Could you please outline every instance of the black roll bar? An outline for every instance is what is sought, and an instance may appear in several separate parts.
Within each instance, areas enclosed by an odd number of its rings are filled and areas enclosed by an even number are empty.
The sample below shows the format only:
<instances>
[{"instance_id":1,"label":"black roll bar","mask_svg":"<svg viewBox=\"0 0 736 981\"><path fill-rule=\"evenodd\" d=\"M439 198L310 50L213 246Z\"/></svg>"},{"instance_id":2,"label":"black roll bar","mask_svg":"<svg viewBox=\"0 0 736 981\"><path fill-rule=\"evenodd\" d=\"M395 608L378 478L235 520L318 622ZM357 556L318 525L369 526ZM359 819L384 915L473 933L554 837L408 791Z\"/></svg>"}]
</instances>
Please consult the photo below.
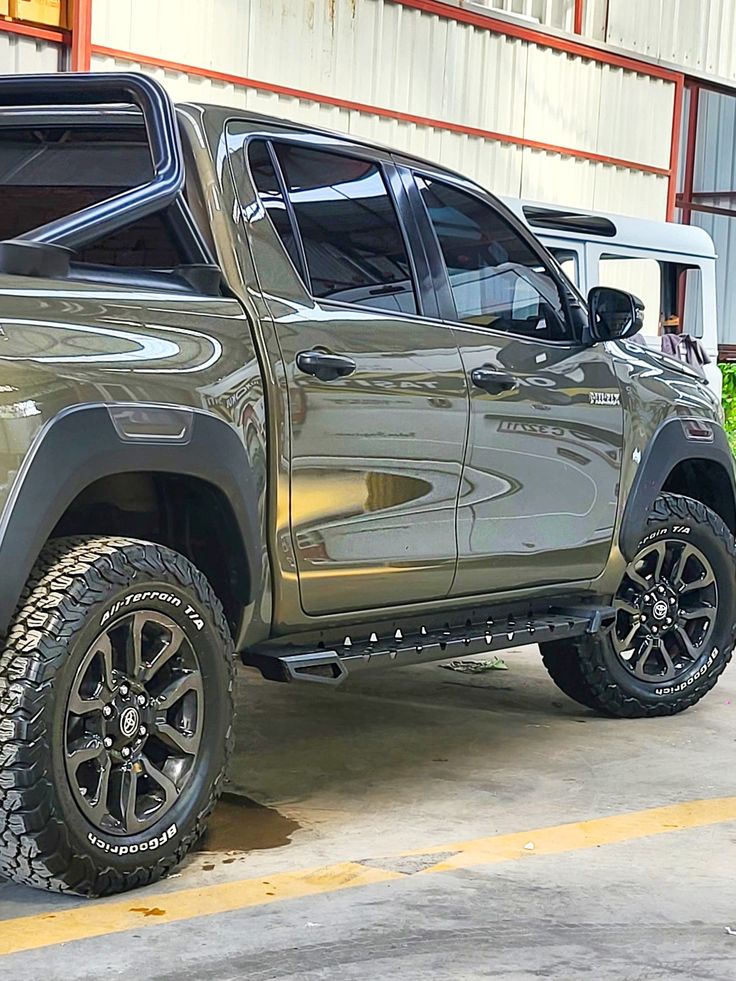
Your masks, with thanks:
<instances>
[{"instance_id":1,"label":"black roll bar","mask_svg":"<svg viewBox=\"0 0 736 981\"><path fill-rule=\"evenodd\" d=\"M214 260L193 219L183 196L185 173L181 143L174 107L164 88L156 81L142 74L122 73L60 73L44 75L24 75L0 76L0 107L40 106L115 106L132 104L140 109L150 149L154 176L150 182L128 190L22 234L16 241L78 249L152 214L172 208L173 226L181 231L180 242L187 262L212 264Z\"/></svg>"}]
</instances>

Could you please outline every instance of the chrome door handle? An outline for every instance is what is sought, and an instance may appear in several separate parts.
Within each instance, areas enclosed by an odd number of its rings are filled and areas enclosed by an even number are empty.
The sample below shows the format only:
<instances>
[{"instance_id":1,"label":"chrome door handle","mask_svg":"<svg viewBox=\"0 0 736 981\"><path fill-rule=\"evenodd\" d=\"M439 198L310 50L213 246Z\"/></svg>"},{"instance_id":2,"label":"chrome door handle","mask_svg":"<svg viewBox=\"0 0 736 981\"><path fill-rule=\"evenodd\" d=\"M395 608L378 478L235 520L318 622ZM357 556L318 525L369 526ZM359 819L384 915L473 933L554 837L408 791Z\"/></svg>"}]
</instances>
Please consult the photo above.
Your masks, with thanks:
<instances>
[{"instance_id":1,"label":"chrome door handle","mask_svg":"<svg viewBox=\"0 0 736 981\"><path fill-rule=\"evenodd\" d=\"M298 353L296 357L296 364L299 370L307 374L312 375L322 381L332 381L352 374L356 368L356 363L350 358L345 356L332 354L321 350L311 350Z\"/></svg>"},{"instance_id":2,"label":"chrome door handle","mask_svg":"<svg viewBox=\"0 0 736 981\"><path fill-rule=\"evenodd\" d=\"M512 391L518 388L518 381L514 376L507 372L497 370L488 366L485 366L474 369L471 373L471 379L474 385L491 394L498 394L508 391Z\"/></svg>"}]
</instances>

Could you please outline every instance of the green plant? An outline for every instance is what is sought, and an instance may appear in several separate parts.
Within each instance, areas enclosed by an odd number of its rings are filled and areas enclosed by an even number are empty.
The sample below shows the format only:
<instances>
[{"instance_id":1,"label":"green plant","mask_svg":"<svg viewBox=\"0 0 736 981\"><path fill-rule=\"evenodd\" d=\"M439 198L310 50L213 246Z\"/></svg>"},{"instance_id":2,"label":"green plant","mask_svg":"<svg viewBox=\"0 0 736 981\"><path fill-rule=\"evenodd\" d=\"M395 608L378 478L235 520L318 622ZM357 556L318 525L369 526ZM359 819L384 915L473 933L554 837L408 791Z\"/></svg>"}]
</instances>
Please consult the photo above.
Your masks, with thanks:
<instances>
[{"instance_id":1,"label":"green plant","mask_svg":"<svg viewBox=\"0 0 736 981\"><path fill-rule=\"evenodd\" d=\"M722 400L725 417L724 427L733 452L736 453L736 363L725 363L720 366L723 377L723 389Z\"/></svg>"}]
</instances>

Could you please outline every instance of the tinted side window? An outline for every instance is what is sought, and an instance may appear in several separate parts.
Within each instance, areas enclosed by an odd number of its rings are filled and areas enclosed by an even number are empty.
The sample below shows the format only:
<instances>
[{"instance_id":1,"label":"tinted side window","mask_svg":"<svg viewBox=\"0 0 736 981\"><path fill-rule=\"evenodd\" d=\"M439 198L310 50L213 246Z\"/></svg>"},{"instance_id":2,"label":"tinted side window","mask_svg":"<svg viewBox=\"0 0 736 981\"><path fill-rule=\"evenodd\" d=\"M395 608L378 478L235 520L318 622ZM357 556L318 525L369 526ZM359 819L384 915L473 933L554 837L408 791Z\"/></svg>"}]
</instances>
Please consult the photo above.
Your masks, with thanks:
<instances>
[{"instance_id":1,"label":"tinted side window","mask_svg":"<svg viewBox=\"0 0 736 981\"><path fill-rule=\"evenodd\" d=\"M304 250L312 292L317 297L412 314L418 311L408 256L396 213L379 168L372 162L339 154L284 144L274 144L295 215Z\"/></svg>"},{"instance_id":2,"label":"tinted side window","mask_svg":"<svg viewBox=\"0 0 736 981\"><path fill-rule=\"evenodd\" d=\"M557 284L539 258L506 220L478 198L447 184L417 176L418 184L446 264L458 319L463 322L542 339L567 339L571 333L567 325L564 305Z\"/></svg>"},{"instance_id":3,"label":"tinted side window","mask_svg":"<svg viewBox=\"0 0 736 981\"><path fill-rule=\"evenodd\" d=\"M298 246L288 213L283 193L273 165L267 144L262 141L254 141L248 148L248 158L252 176L261 201L273 224L275 229L292 261L300 274L304 273Z\"/></svg>"}]
</instances>

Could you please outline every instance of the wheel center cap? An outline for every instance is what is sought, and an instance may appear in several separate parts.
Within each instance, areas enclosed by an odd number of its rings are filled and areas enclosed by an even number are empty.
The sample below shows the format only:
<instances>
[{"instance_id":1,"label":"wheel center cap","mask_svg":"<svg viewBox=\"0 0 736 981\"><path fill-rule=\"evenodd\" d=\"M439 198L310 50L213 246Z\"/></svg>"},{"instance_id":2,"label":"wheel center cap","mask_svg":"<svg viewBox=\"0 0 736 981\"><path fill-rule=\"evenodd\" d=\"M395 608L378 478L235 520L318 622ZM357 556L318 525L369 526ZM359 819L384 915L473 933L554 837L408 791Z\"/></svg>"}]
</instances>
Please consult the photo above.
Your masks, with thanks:
<instances>
[{"instance_id":1,"label":"wheel center cap","mask_svg":"<svg viewBox=\"0 0 736 981\"><path fill-rule=\"evenodd\" d=\"M664 600L659 600L652 606L652 615L656 620L661 621L667 617L669 608L668 603Z\"/></svg>"},{"instance_id":2,"label":"wheel center cap","mask_svg":"<svg viewBox=\"0 0 736 981\"><path fill-rule=\"evenodd\" d=\"M140 716L138 711L135 707L131 706L124 709L120 715L119 720L119 725L120 731L123 737L129 739L138 732L140 725Z\"/></svg>"}]
</instances>

